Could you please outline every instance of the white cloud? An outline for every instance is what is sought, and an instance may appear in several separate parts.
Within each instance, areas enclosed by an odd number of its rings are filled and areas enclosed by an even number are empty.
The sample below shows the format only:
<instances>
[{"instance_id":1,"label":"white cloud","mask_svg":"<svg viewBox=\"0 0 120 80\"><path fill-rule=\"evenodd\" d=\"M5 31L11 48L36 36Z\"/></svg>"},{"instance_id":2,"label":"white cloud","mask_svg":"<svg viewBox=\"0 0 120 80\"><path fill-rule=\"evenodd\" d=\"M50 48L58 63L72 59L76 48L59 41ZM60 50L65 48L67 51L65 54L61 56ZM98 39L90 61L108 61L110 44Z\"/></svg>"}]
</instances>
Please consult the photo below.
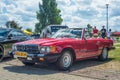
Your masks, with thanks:
<instances>
[{"instance_id":1,"label":"white cloud","mask_svg":"<svg viewBox=\"0 0 120 80\"><path fill-rule=\"evenodd\" d=\"M64 22L66 22L62 24L66 24L72 26L85 27L86 27L86 26L88 23L92 25L93 26L97 26L98 30L99 29L103 28L100 26L105 25L106 27L106 4L107 0L69 0L73 3L68 2L72 5L68 5L66 2L66 5L63 0L62 3L64 3L64 4L58 3L61 7L59 7L62 11L62 15L64 19ZM116 17L115 20L111 19L112 18L114 17L112 16L110 16L113 12L115 16L119 16L120 15L119 11L120 13L119 8L120 10L120 5L115 5L120 3L120 1L118 0L112 0L110 1L109 2L109 28L113 28L111 29L115 30L117 29L115 28L119 28L116 30L118 30L120 31L120 28L117 27L120 23L117 20L117 23L113 22L116 20ZM60 1L62 0L58 0L58 2ZM69 17L69 18L67 17L68 15ZM71 4L74 3L73 5ZM118 18L119 20L119 17Z\"/></svg>"},{"instance_id":2,"label":"white cloud","mask_svg":"<svg viewBox=\"0 0 120 80\"><path fill-rule=\"evenodd\" d=\"M3 19L1 20L0 21L0 25L4 26L6 22L6 21L10 20L14 20L18 22L22 27L23 25L23 28L25 28L29 27L34 29L34 26L37 21L36 18L36 11L38 11L38 3L42 1L40 0L34 0L36 1L32 0L0 0L0 19Z\"/></svg>"},{"instance_id":3,"label":"white cloud","mask_svg":"<svg viewBox=\"0 0 120 80\"><path fill-rule=\"evenodd\" d=\"M65 24L71 27L86 27L86 26L88 23L92 25L93 26L97 26L98 30L99 28L100 30L102 25L106 25L106 5L107 0L57 0L58 6L58 7L61 11L62 16L63 20L63 23L61 24ZM36 11L38 11L38 3L42 1L40 0L0 0L0 19L3 19L1 20L0 21L0 25L4 26L6 21L10 20L14 20L18 22L19 24L25 28L29 27L33 29L36 22L38 22L36 18ZM119 24L120 18L120 10L119 12L120 7L119 2L120 4L120 0L109 0L109 27L113 29L113 30L117 30L116 29L120 31L120 28L117 26L120 26L120 22Z\"/></svg>"}]
</instances>

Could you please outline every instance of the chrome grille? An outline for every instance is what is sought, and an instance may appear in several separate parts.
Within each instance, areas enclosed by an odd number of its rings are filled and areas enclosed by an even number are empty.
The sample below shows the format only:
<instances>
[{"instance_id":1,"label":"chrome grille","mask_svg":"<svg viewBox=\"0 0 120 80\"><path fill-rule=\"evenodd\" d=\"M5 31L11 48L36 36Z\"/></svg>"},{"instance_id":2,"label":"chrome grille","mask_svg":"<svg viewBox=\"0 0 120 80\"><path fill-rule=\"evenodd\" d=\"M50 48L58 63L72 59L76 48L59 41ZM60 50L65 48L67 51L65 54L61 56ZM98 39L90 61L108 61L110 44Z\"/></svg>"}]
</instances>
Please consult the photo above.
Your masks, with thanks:
<instances>
[{"instance_id":1,"label":"chrome grille","mask_svg":"<svg viewBox=\"0 0 120 80\"><path fill-rule=\"evenodd\" d=\"M18 45L16 46L18 51L24 51L30 53L38 53L39 52L38 45L34 45L30 44L32 45Z\"/></svg>"}]
</instances>

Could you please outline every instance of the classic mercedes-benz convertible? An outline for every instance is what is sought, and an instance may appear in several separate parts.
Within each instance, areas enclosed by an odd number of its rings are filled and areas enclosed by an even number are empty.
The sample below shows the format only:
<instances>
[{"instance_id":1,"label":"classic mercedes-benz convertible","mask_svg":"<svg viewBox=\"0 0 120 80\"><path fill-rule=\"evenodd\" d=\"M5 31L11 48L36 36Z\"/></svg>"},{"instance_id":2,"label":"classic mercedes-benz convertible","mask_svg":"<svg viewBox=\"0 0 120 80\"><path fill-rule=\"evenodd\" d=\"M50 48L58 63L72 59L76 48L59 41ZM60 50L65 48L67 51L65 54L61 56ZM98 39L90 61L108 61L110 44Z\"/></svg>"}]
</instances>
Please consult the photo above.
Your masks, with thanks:
<instances>
[{"instance_id":1,"label":"classic mercedes-benz convertible","mask_svg":"<svg viewBox=\"0 0 120 80\"><path fill-rule=\"evenodd\" d=\"M28 65L33 65L37 63L56 63L59 69L65 70L69 69L74 61L86 59L91 58L95 58L95 57L102 61L104 61L108 59L108 51L112 49L113 45L113 41L109 39L98 38L90 37L87 31L84 30L86 29L73 28L75 29L70 28L72 29L68 28L70 29L64 29L60 30L50 38L46 38L31 40L17 43L13 45L13 53L14 57L19 59L23 64Z\"/></svg>"}]
</instances>

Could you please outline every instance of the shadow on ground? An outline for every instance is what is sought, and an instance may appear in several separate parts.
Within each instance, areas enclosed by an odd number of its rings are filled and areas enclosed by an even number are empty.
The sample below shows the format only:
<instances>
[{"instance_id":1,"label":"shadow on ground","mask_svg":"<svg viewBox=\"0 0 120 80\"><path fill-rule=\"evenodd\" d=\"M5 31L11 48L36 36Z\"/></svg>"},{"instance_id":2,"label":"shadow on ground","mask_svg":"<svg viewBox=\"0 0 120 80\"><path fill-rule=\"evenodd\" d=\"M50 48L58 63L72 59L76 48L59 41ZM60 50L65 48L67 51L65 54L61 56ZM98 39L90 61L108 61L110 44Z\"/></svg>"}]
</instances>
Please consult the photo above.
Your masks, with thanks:
<instances>
[{"instance_id":1,"label":"shadow on ground","mask_svg":"<svg viewBox=\"0 0 120 80\"><path fill-rule=\"evenodd\" d=\"M89 67L93 67L99 65L110 62L110 61L114 60L114 58L110 58L106 61L100 61L97 59L90 59L81 61L77 61L75 62L70 70L70 71L74 71L85 68Z\"/></svg>"},{"instance_id":2,"label":"shadow on ground","mask_svg":"<svg viewBox=\"0 0 120 80\"><path fill-rule=\"evenodd\" d=\"M89 67L94 67L94 66L103 64L108 62L112 60L112 58L111 58L107 61L102 62L95 59L92 59L80 61L75 62L70 69L71 70L66 71L62 71L58 70L56 66L52 64L50 65L43 65L37 64L33 66L29 66L19 65L21 66L17 65L18 66L14 65L10 65L3 67L4 69L10 71L10 72L21 73L22 75L22 73L30 75L45 75L59 73L67 73L76 71L82 69Z\"/></svg>"}]
</instances>

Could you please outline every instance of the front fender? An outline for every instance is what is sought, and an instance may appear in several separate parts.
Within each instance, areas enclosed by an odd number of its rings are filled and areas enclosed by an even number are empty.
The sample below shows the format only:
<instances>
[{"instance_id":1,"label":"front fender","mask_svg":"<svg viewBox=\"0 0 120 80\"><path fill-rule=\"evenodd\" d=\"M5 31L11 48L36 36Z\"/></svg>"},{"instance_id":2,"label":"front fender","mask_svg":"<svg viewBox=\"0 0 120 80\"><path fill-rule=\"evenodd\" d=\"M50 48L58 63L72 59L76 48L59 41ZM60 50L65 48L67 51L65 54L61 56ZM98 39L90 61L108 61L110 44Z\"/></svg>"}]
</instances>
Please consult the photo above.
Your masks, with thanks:
<instances>
[{"instance_id":1,"label":"front fender","mask_svg":"<svg viewBox=\"0 0 120 80\"><path fill-rule=\"evenodd\" d=\"M57 46L57 50L59 54L60 53L65 49L69 49L67 48L72 49L74 50L74 48L70 45L66 45L64 46Z\"/></svg>"}]
</instances>

